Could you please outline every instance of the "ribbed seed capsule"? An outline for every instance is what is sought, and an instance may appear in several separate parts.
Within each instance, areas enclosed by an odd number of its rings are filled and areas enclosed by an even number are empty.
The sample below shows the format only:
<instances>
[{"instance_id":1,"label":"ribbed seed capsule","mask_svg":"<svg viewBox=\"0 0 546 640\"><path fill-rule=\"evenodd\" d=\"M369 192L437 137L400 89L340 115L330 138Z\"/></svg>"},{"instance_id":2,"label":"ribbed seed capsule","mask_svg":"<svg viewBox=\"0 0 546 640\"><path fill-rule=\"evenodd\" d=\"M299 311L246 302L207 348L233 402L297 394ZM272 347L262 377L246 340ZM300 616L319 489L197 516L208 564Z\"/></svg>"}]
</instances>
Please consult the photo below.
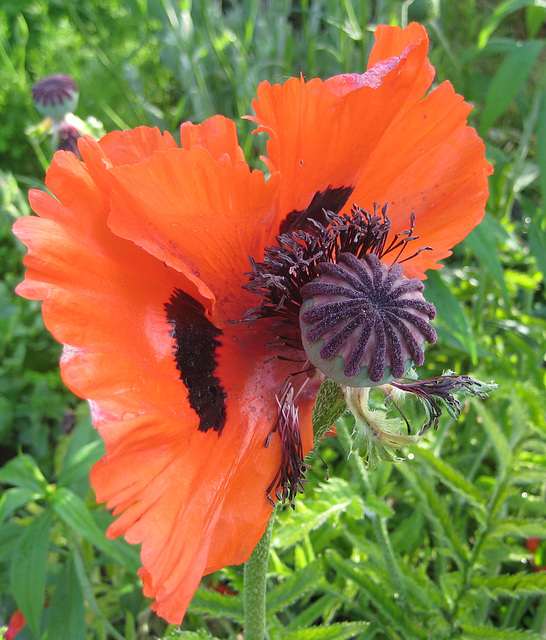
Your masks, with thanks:
<instances>
[{"instance_id":1,"label":"ribbed seed capsule","mask_svg":"<svg viewBox=\"0 0 546 640\"><path fill-rule=\"evenodd\" d=\"M429 322L436 314L434 306L426 301L422 294L424 287L421 281L403 276L401 264L386 265L374 254L366 254L361 260L349 253L341 253L336 264L324 262L318 265L319 277L301 288L303 302L300 313L300 324L303 345L310 361L329 378L347 386L355 387L376 386L403 377L411 366L424 364L424 342L435 343L436 332Z\"/></svg>"},{"instance_id":2,"label":"ribbed seed capsule","mask_svg":"<svg viewBox=\"0 0 546 640\"><path fill-rule=\"evenodd\" d=\"M72 77L61 74L56 74L42 79L33 86L32 95L35 107L41 114L59 120L67 114L75 111L79 97L78 86L76 82Z\"/></svg>"}]
</instances>

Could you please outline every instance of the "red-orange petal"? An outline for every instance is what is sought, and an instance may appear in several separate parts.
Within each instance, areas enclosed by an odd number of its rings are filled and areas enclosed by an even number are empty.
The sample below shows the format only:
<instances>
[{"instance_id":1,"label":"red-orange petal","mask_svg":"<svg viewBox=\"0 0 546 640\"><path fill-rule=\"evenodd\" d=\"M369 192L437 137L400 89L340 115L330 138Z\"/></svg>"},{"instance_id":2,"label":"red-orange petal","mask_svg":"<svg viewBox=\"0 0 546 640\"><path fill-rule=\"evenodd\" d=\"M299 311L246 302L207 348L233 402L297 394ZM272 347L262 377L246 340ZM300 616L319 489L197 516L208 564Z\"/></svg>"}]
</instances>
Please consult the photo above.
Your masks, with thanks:
<instances>
[{"instance_id":1,"label":"red-orange petal","mask_svg":"<svg viewBox=\"0 0 546 640\"><path fill-rule=\"evenodd\" d=\"M428 38L423 27L413 23L403 30L397 27L379 26L376 31L376 40L366 73L337 76L324 82L293 79L281 86L260 85L255 107L258 130L268 132L269 166L279 170L282 176L278 214L281 219L294 210L304 210L317 192L349 186L354 188L343 210L347 214L355 204L372 212L375 203L381 206L388 202L388 214L392 222L391 236L409 228L411 213L416 215L415 233L421 237L406 248L405 258L424 246L434 247L403 263L407 276L423 278L428 268L440 268L437 261L450 255L450 249L464 238L482 219L488 194L487 176L493 171L484 156L484 145L473 129L467 126L467 117L471 108L446 82L423 98L435 73L427 58ZM385 259L396 259L394 252Z\"/></svg>"},{"instance_id":2,"label":"red-orange petal","mask_svg":"<svg viewBox=\"0 0 546 640\"><path fill-rule=\"evenodd\" d=\"M193 147L188 150L171 150L161 154L156 154L138 165L115 167L110 170L115 190L109 224L116 234L131 240L162 261L183 273L199 287L203 296L222 301L216 319L218 324L230 320L239 320L244 307L240 302L243 295L241 288L246 280L244 274L250 270L249 255L261 259L264 247L270 245L274 234L273 227L274 205L278 181L275 175L267 183L260 171L250 171L246 163L232 160L230 156L224 155L217 160L204 147ZM254 300L249 299L247 308L254 306Z\"/></svg>"},{"instance_id":3,"label":"red-orange petal","mask_svg":"<svg viewBox=\"0 0 546 640\"><path fill-rule=\"evenodd\" d=\"M402 56L408 47L412 47L417 43L424 42L428 42L428 36L424 27L416 22L412 22L404 29L397 26L383 25L378 25L374 33L375 37L375 42L370 53L367 66L368 70L390 58Z\"/></svg>"},{"instance_id":4,"label":"red-orange petal","mask_svg":"<svg viewBox=\"0 0 546 640\"><path fill-rule=\"evenodd\" d=\"M151 128L142 126L128 131L115 131L104 136L100 141L100 145L111 164L115 165L132 164L141 161L157 152L177 147L175 140L169 132L165 132L161 133L158 128Z\"/></svg>"},{"instance_id":5,"label":"red-orange petal","mask_svg":"<svg viewBox=\"0 0 546 640\"><path fill-rule=\"evenodd\" d=\"M252 103L257 116L250 118L259 124L257 131L267 132L270 138L267 144L269 166L280 172L282 179L278 211L278 223L292 211L305 209L315 194L331 188L355 186L364 165L391 124L424 95L432 83L433 71L427 58L428 39L422 28L412 27L404 31L396 31L390 39L408 40L412 43L399 52L390 41L392 53L400 53L360 76L353 74L331 78L325 82L315 79L308 82L295 78L282 85L272 85L264 81L258 88L258 99ZM384 37L384 31L379 31L378 40Z\"/></svg>"},{"instance_id":6,"label":"red-orange petal","mask_svg":"<svg viewBox=\"0 0 546 640\"><path fill-rule=\"evenodd\" d=\"M488 192L487 176L493 171L484 155L485 148L475 130L467 125L467 116L471 108L447 81L417 103L392 125L382 138L364 167L350 201L371 211L374 203L388 203L388 214L392 222L392 235L409 228L411 213L415 213L415 234L420 238L409 244L405 251L407 258L421 247L430 246L433 250L425 251L404 263L405 274L411 277L423 278L425 270L439 267L437 261L451 254L450 248L462 240L483 218ZM397 254L390 254L385 260L394 260Z\"/></svg>"},{"instance_id":7,"label":"red-orange petal","mask_svg":"<svg viewBox=\"0 0 546 640\"><path fill-rule=\"evenodd\" d=\"M25 627L27 623L25 618L19 609L17 609L10 618L7 629L4 633L3 638L5 640L14 640L19 632Z\"/></svg>"},{"instance_id":8,"label":"red-orange petal","mask_svg":"<svg viewBox=\"0 0 546 640\"><path fill-rule=\"evenodd\" d=\"M31 193L31 203L38 216L19 219L14 227L16 233L29 248L26 279L17 289L25 297L42 300L45 324L57 339L65 345L61 364L63 379L74 392L90 402L93 420L106 444L106 456L93 467L91 478L99 501L105 501L118 517L111 527L110 535L125 535L130 542L142 544L142 576L146 595L155 598L154 609L172 623L179 623L203 574L247 559L264 530L272 508L265 493L280 464L280 443L277 435L266 450L265 442L275 423L278 409L275 397L292 366L269 360L264 343L273 337L263 325L253 333L246 324L226 325L217 350L217 375L225 391L227 420L222 433L198 431L199 417L191 407L173 357L172 327L166 320L165 305L175 288L183 289L202 302L194 282L132 242L113 234L106 223L110 210L104 154L99 146L83 141L89 167L79 162L73 154L56 154L47 182L60 201L42 192ZM311 433L310 391L302 400L302 422L307 452ZM132 158L171 154L170 150L149 153L139 146Z\"/></svg>"},{"instance_id":9,"label":"red-orange petal","mask_svg":"<svg viewBox=\"0 0 546 640\"><path fill-rule=\"evenodd\" d=\"M186 149L197 146L207 149L213 158L217 160L224 155L228 155L233 162L238 161L245 162L244 152L239 145L235 123L231 120L223 116L218 115L210 118L200 124L193 124L189 122L183 123L180 128L181 142L181 148Z\"/></svg>"}]
</instances>

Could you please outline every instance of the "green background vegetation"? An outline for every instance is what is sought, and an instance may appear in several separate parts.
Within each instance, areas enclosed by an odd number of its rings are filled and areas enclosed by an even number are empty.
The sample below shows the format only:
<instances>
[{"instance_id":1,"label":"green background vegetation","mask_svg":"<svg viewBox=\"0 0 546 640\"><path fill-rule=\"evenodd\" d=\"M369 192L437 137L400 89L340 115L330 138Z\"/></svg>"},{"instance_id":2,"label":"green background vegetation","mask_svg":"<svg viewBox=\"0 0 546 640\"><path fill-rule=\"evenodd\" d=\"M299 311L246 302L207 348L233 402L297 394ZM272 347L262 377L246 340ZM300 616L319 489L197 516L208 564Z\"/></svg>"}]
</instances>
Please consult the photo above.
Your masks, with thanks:
<instances>
[{"instance_id":1,"label":"green background vegetation","mask_svg":"<svg viewBox=\"0 0 546 640\"><path fill-rule=\"evenodd\" d=\"M107 131L147 124L175 132L183 120L200 121L218 112L237 120L243 148L256 165L264 142L240 116L249 113L260 80L282 81L301 72L308 77L364 71L376 23L406 24L413 18L426 24L438 82L447 79L476 107L469 119L486 141L488 157L495 167L486 219L427 282L427 297L437 305L439 342L427 351L426 377L449 368L500 384L491 400L466 402L459 422L446 417L396 464L383 463L368 473L350 449L346 423L320 448L333 478L326 483L324 466L316 457L308 488L295 510L283 509L273 535L268 604L270 640L480 638L512 640L546 638L546 573L535 569L546 564L545 540L532 553L525 547L531 538L546 538L546 427L544 409L546 305L543 279L546 272L546 2L539 0L340 0L234 0L230 1L148 0L12 0L0 5L0 404L0 628L18 607L30 622L17 638L67 639L236 638L242 621L242 569L236 566L204 579L180 631L167 626L151 613L137 580L138 550L103 534L111 517L95 504L87 479L90 466L103 452L90 424L87 408L64 389L57 371L60 348L43 328L39 305L17 298L12 290L22 278L23 249L10 234L14 219L29 212L25 191L40 186L51 154L46 135L25 131L41 122L29 92L39 78L58 72L71 74L80 84L79 117L100 119ZM417 426L423 415L416 406L412 420Z\"/></svg>"}]
</instances>

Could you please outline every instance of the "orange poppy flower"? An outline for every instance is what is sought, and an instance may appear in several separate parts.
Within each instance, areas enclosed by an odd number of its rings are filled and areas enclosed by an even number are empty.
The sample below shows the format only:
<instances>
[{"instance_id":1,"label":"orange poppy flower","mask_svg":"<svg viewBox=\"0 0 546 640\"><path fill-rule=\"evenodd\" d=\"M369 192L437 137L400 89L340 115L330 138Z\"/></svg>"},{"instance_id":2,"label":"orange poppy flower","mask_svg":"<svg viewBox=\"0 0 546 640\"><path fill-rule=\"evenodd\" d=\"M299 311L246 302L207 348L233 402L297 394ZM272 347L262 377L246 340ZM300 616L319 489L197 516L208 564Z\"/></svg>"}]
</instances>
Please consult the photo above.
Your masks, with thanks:
<instances>
[{"instance_id":1,"label":"orange poppy flower","mask_svg":"<svg viewBox=\"0 0 546 640\"><path fill-rule=\"evenodd\" d=\"M82 161L69 151L56 153L45 182L55 198L39 190L30 193L31 206L38 216L19 219L14 231L29 248L26 278L16 291L25 298L42 300L45 325L64 346L61 368L64 381L78 395L89 400L93 421L106 443L106 456L92 469L91 480L97 496L118 517L107 533L142 545L142 581L158 615L179 624L203 574L246 560L262 535L277 497L291 501L304 484L305 456L312 447L312 406L321 378L307 362L296 317L302 302L297 289L318 275L317 259L302 258L300 248L319 232L341 249L366 237L372 254L386 264L395 263L413 233L406 231L412 215L421 243L434 248L416 252L403 262L405 275L421 277L483 218L489 170L481 140L465 122L470 108L445 82L427 95L435 73L427 58L428 40L425 29L413 23L408 28L379 27L367 72L319 80L290 79L283 85L260 84L253 120L269 135L267 164L271 177L248 167L238 144L234 123L218 115L200 125L182 124L180 148L169 134L146 128L108 134L99 143L85 136L78 142ZM390 221L367 213L387 204ZM347 240L355 214L360 221L355 240ZM365 236L371 228L380 231L376 241Z\"/></svg>"},{"instance_id":2,"label":"orange poppy flower","mask_svg":"<svg viewBox=\"0 0 546 640\"><path fill-rule=\"evenodd\" d=\"M25 618L18 608L13 614L10 619L6 630L3 635L3 640L14 640L19 632L25 627L27 623Z\"/></svg>"}]
</instances>

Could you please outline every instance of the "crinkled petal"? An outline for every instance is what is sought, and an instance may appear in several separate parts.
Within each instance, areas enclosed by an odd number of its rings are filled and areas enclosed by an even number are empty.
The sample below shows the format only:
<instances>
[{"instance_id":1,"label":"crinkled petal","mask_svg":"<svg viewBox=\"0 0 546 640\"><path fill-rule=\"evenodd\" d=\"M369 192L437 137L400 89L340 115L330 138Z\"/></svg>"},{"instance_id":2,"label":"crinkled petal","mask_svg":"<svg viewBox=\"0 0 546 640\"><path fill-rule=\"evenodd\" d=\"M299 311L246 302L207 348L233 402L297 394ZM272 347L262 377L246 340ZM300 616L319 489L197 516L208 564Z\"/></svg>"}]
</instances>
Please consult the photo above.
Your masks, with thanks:
<instances>
[{"instance_id":1,"label":"crinkled petal","mask_svg":"<svg viewBox=\"0 0 546 640\"><path fill-rule=\"evenodd\" d=\"M175 140L169 132L165 132L161 133L158 128L151 128L142 126L128 131L115 131L104 136L100 141L100 145L111 164L116 165L133 164L146 158L159 151L164 151L177 147Z\"/></svg>"},{"instance_id":2,"label":"crinkled petal","mask_svg":"<svg viewBox=\"0 0 546 640\"><path fill-rule=\"evenodd\" d=\"M272 85L264 81L258 88L258 98L253 104L256 116L251 119L259 124L257 131L267 132L270 138L267 144L268 166L280 172L282 179L278 211L278 225L290 212L303 210L308 206L315 194L324 192L329 188L354 187L363 168L379 142L392 123L425 94L433 80L433 70L427 58L428 40L423 29L412 27L404 31L397 30L391 40L401 39L403 45L397 47L390 43L390 57L383 63L379 62L360 77L353 74L335 77L323 82L317 79L306 82L301 78L294 78L281 85ZM382 29L378 34L378 41L385 36Z\"/></svg>"},{"instance_id":3,"label":"crinkled petal","mask_svg":"<svg viewBox=\"0 0 546 640\"><path fill-rule=\"evenodd\" d=\"M266 328L255 334L245 325L227 326L218 340L216 374L226 394L226 423L220 436L215 430L199 431L199 417L190 404L187 390L173 357L174 342L164 306L178 288L205 304L194 282L132 242L112 233L106 223L110 210L108 194L99 187L106 168L96 147L91 170L70 154L57 154L47 180L60 201L42 192L31 193L31 203L38 216L19 219L14 231L29 248L26 279L17 289L22 296L43 300L43 313L47 328L65 345L61 364L63 379L76 394L90 401L93 421L106 443L106 456L92 469L92 482L99 501L105 501L118 517L108 533L113 536L124 534L131 543L142 543L142 575L146 595L155 598L154 609L171 622L179 624L203 573L246 560L265 529L272 508L265 493L280 464L280 443L277 435L266 450L265 443L277 419L276 394L291 369L279 361L268 361L264 342L273 337ZM302 398L303 415L302 424L308 451L310 436L310 397Z\"/></svg>"},{"instance_id":4,"label":"crinkled petal","mask_svg":"<svg viewBox=\"0 0 546 640\"><path fill-rule=\"evenodd\" d=\"M488 195L488 176L493 171L484 156L485 147L475 130L467 125L467 117L471 108L449 83L445 82L416 104L385 133L363 170L352 196L352 201L371 211L374 203L388 203L388 214L392 222L392 235L409 228L411 213L415 213L415 234L420 238L410 243L401 258L409 257L421 247L430 246L432 250L423 251L403 264L406 276L423 278L425 270L438 267L437 261L450 255L450 248L462 240L482 220ZM395 260L397 254L393 253L385 259Z\"/></svg>"},{"instance_id":5,"label":"crinkled petal","mask_svg":"<svg viewBox=\"0 0 546 640\"><path fill-rule=\"evenodd\" d=\"M432 82L434 71L427 58L428 38L423 27L413 23L406 28L379 26L367 71L363 74L344 74L325 81L293 79L281 86L260 85L254 106L259 130L269 133L269 166L280 171L282 177L278 213L282 221L295 211L305 211L316 195L349 187L351 192L342 211L347 214L355 204L372 212L375 204L388 204L388 214L392 222L391 238L409 228L412 212L416 215L415 232L421 238L409 244L400 259L408 258L422 247L432 247L403 263L407 276L423 278L428 268L439 268L438 261L450 255L450 249L464 238L482 219L488 194L487 176L493 171L484 156L484 144L466 121L471 108L447 81L424 97ZM393 253L385 259L395 260L399 254ZM336 200L325 198L326 205Z\"/></svg>"},{"instance_id":6,"label":"crinkled petal","mask_svg":"<svg viewBox=\"0 0 546 640\"><path fill-rule=\"evenodd\" d=\"M223 116L218 115L210 118L200 124L193 124L189 122L183 123L180 128L181 140L181 148L186 149L197 146L207 149L214 159L218 159L227 154L233 162L238 161L245 162L244 152L239 145L235 123L231 120Z\"/></svg>"},{"instance_id":7,"label":"crinkled petal","mask_svg":"<svg viewBox=\"0 0 546 640\"><path fill-rule=\"evenodd\" d=\"M246 163L234 161L226 154L217 160L203 147L193 147L188 150L177 149L154 155L138 165L114 167L110 170L114 187L114 194L109 224L115 233L134 242L159 259L182 272L190 279L196 282L204 296L221 300L218 322L241 319L235 315L230 315L232 305L240 300L246 272L250 269L249 256L261 256L272 239L274 206L278 182L275 176L266 183L262 172L250 171ZM205 283L213 295L208 294L201 283Z\"/></svg>"}]
</instances>

